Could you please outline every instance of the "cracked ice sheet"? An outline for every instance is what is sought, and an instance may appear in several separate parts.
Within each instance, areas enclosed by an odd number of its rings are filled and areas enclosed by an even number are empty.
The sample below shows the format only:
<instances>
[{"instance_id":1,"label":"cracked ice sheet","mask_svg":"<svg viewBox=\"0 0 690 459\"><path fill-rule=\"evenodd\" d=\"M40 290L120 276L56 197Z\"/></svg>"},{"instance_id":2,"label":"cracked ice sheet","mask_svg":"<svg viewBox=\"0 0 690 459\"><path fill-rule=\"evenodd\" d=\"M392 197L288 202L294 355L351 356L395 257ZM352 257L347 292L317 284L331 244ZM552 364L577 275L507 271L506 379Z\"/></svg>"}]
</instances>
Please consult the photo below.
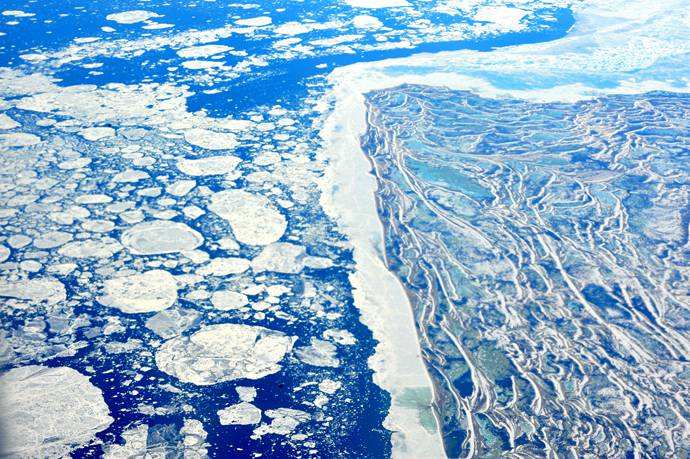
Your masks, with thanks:
<instances>
[{"instance_id":1,"label":"cracked ice sheet","mask_svg":"<svg viewBox=\"0 0 690 459\"><path fill-rule=\"evenodd\" d=\"M113 422L100 390L92 384L87 377L68 367L51 368L33 365L13 369L0 376L0 397L2 436L0 451L4 455L28 457L61 457L67 454L75 447L92 441L96 433L105 429Z\"/></svg>"}]
</instances>

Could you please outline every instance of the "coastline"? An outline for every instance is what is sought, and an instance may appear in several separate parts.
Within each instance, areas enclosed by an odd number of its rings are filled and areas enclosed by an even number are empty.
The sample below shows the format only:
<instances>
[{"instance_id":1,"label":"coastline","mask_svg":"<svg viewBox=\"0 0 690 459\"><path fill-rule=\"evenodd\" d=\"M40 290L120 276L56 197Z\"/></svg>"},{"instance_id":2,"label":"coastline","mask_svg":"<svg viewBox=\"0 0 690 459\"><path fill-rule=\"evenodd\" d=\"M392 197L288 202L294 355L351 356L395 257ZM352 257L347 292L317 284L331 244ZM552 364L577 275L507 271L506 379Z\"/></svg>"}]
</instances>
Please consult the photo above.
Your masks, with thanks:
<instances>
[{"instance_id":1,"label":"coastline","mask_svg":"<svg viewBox=\"0 0 690 459\"><path fill-rule=\"evenodd\" d=\"M353 253L356 269L350 276L355 304L361 312L363 322L372 332L377 341L376 352L368 361L374 373L374 382L391 395L391 407L383 426L392 431L393 457L428 458L445 457L438 427L423 426L423 419L432 416L431 405L433 398L432 383L422 359L410 303L402 285L384 263L383 227L378 215L375 201L376 179L371 173L371 166L360 146L359 139L366 129L364 96L345 83L334 89L336 108L325 123L321 135L324 140L324 147L319 154L330 165L319 183L322 192L321 204L328 215L337 221L340 229L349 237L354 249Z\"/></svg>"},{"instance_id":2,"label":"coastline","mask_svg":"<svg viewBox=\"0 0 690 459\"><path fill-rule=\"evenodd\" d=\"M471 91L479 96L493 98L511 97L538 102L574 102L607 94L638 94L653 91L690 92L690 82L684 58L690 51L690 43L684 40L686 23L690 23L690 14L673 23L668 13L681 3L650 8L637 1L633 5L617 2L602 7L588 2L575 7L576 25L566 37L551 42L507 47L488 52L453 51L366 63L359 63L336 69L328 76L332 90L324 99L335 103L321 130L323 145L319 155L329 166L319 182L322 192L321 203L327 214L336 220L353 245L356 268L351 278L355 303L362 315L362 322L371 330L378 344L369 364L373 370L375 383L391 394L391 407L384 425L393 431L393 457L434 457L445 456L438 427L433 435L422 427L418 411L404 404L405 390L425 387L432 394L432 382L422 359L410 303L401 283L385 264L382 223L379 218L375 198L377 183L370 163L360 145L360 138L366 130L366 108L363 97L368 92L404 84L419 84Z\"/></svg>"}]
</instances>

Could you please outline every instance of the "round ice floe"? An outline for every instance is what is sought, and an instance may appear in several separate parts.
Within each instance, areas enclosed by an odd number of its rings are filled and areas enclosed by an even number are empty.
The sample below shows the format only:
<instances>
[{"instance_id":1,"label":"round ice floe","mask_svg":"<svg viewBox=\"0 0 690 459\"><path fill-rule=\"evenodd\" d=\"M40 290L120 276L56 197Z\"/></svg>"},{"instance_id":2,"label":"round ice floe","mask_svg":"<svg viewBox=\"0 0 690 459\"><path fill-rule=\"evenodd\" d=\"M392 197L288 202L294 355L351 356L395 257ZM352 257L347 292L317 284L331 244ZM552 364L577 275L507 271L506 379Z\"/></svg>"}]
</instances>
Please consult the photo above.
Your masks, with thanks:
<instances>
[{"instance_id":1,"label":"round ice floe","mask_svg":"<svg viewBox=\"0 0 690 459\"><path fill-rule=\"evenodd\" d=\"M174 338L164 343L157 351L155 359L160 370L185 382L200 385L209 385L237 379L258 379L277 372L281 369L279 363L287 353L291 351L295 338L288 336L281 332L262 327L237 324L220 324L203 327L191 336Z\"/></svg>"},{"instance_id":2,"label":"round ice floe","mask_svg":"<svg viewBox=\"0 0 690 459\"><path fill-rule=\"evenodd\" d=\"M160 254L181 252L195 249L203 243L203 236L198 232L183 223L169 221L167 220L156 220L137 224L125 231L122 235L121 240L122 244L130 250L133 254L144 255Z\"/></svg>"},{"instance_id":3,"label":"round ice floe","mask_svg":"<svg viewBox=\"0 0 690 459\"><path fill-rule=\"evenodd\" d=\"M173 305L177 299L177 284L173 275L163 270L151 270L144 273L110 279L106 280L104 286L104 295L98 298L99 302L104 305L117 308L126 313L143 313L164 310Z\"/></svg>"},{"instance_id":4,"label":"round ice floe","mask_svg":"<svg viewBox=\"0 0 690 459\"><path fill-rule=\"evenodd\" d=\"M11 253L10 249L3 245L0 245L0 263L6 261L9 257Z\"/></svg>"},{"instance_id":5,"label":"round ice floe","mask_svg":"<svg viewBox=\"0 0 690 459\"><path fill-rule=\"evenodd\" d=\"M211 303L216 309L223 310L229 310L242 308L249 303L248 297L242 293L225 290L221 290L213 293L211 297Z\"/></svg>"},{"instance_id":6,"label":"round ice floe","mask_svg":"<svg viewBox=\"0 0 690 459\"><path fill-rule=\"evenodd\" d=\"M13 298L35 302L41 302L45 301L49 304L53 304L66 300L66 291L64 285L57 279L50 277L36 278L11 281L6 279L0 279L0 297Z\"/></svg>"},{"instance_id":7,"label":"round ice floe","mask_svg":"<svg viewBox=\"0 0 690 459\"><path fill-rule=\"evenodd\" d=\"M229 222L237 241L251 245L265 245L277 241L283 234L287 226L286 219L271 203L267 198L241 190L227 190L215 194L211 197L211 201L207 208Z\"/></svg>"},{"instance_id":8,"label":"round ice floe","mask_svg":"<svg viewBox=\"0 0 690 459\"><path fill-rule=\"evenodd\" d=\"M180 171L190 176L203 176L228 174L234 171L238 164L241 162L239 158L230 155L226 156L215 156L197 159L183 159L177 162L177 166Z\"/></svg>"},{"instance_id":9,"label":"round ice floe","mask_svg":"<svg viewBox=\"0 0 690 459\"><path fill-rule=\"evenodd\" d=\"M261 419L261 410L252 404L247 402L243 402L230 406L217 412L221 425L251 425L260 423Z\"/></svg>"},{"instance_id":10,"label":"round ice floe","mask_svg":"<svg viewBox=\"0 0 690 459\"><path fill-rule=\"evenodd\" d=\"M206 129L196 128L185 131L184 136L185 140L192 145L211 150L216 150L233 149L238 143L234 134L231 133L211 131Z\"/></svg>"},{"instance_id":11,"label":"round ice floe","mask_svg":"<svg viewBox=\"0 0 690 459\"><path fill-rule=\"evenodd\" d=\"M113 422L101 391L90 382L89 378L68 367L52 368L32 365L13 369L0 376L0 430L2 434L0 445L0 455L16 457L65 457L73 447L93 441L96 433L104 430Z\"/></svg>"}]
</instances>

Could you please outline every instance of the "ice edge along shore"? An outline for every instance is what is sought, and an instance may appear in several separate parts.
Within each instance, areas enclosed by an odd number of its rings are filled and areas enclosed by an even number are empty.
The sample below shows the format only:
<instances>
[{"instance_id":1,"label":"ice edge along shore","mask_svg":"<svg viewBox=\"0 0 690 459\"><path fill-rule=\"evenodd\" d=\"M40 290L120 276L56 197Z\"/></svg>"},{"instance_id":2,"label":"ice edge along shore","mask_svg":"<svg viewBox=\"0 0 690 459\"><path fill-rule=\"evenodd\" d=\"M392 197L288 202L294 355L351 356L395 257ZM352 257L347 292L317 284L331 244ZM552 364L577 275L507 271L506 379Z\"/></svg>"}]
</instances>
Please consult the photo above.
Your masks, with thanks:
<instances>
[{"instance_id":1,"label":"ice edge along shore","mask_svg":"<svg viewBox=\"0 0 690 459\"><path fill-rule=\"evenodd\" d=\"M656 90L690 92L690 65L682 63L690 52L690 13L680 13L682 2L677 0L663 5L615 0L602 5L589 1L574 6L575 26L566 37L550 42L502 48L491 52L459 51L417 55L405 58L355 64L334 70L328 78L333 89L323 100L335 103L322 128L323 147L320 154L329 166L320 182L322 207L339 225L354 247L355 270L351 276L355 304L361 312L363 321L379 343L369 363L376 383L391 394L391 407L384 425L393 431L393 457L445 457L438 427L433 433L421 423L422 410L431 410L432 383L422 359L410 303L400 282L384 263L383 229L375 203L376 180L359 142L366 129L365 93L404 84L422 84L471 91L485 97L511 97L540 102L558 101L573 102L606 94L638 94ZM428 394L429 398L412 405L407 402L410 391ZM533 84L528 90L520 78L528 74Z\"/></svg>"}]
</instances>

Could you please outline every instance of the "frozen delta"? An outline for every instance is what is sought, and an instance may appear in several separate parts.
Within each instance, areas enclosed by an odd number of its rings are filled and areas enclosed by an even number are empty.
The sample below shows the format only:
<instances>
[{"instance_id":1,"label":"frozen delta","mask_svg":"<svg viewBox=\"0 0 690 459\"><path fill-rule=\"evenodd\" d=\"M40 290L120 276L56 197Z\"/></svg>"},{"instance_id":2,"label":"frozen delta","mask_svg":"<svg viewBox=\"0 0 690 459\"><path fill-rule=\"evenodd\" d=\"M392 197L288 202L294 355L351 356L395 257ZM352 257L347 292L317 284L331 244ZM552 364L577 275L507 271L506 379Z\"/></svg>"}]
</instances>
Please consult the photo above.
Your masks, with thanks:
<instances>
[{"instance_id":1,"label":"frozen delta","mask_svg":"<svg viewBox=\"0 0 690 459\"><path fill-rule=\"evenodd\" d=\"M5 0L0 13L0 458L412 458L685 458L690 450L690 269L690 13L690 0L461 0L162 1L114 2Z\"/></svg>"}]
</instances>

